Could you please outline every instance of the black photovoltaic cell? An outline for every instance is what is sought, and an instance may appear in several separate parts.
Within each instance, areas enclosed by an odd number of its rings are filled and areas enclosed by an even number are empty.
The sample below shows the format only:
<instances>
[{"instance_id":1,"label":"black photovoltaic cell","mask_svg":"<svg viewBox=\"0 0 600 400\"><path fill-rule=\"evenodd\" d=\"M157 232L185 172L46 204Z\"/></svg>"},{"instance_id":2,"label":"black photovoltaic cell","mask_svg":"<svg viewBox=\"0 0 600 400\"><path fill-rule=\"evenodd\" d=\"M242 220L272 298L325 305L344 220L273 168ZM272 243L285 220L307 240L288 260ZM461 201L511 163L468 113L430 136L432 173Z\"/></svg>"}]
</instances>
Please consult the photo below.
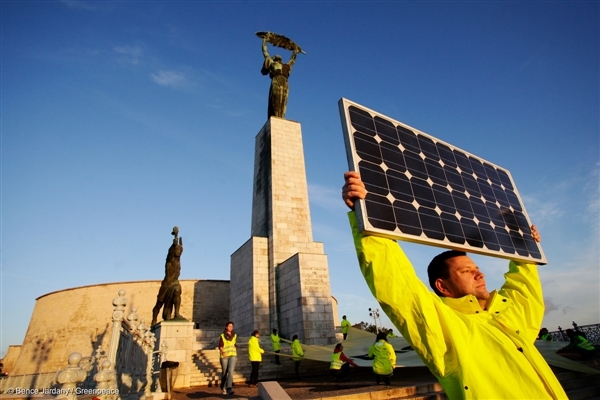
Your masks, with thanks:
<instances>
[{"instance_id":1,"label":"black photovoltaic cell","mask_svg":"<svg viewBox=\"0 0 600 400\"><path fill-rule=\"evenodd\" d=\"M476 156L399 122L345 99L341 99L339 105L350 169L360 173L368 192L366 199L358 204L357 213L361 230L393 238L511 259L545 264L546 260L541 248L531 237L530 223L513 181L508 171Z\"/></svg>"}]
</instances>

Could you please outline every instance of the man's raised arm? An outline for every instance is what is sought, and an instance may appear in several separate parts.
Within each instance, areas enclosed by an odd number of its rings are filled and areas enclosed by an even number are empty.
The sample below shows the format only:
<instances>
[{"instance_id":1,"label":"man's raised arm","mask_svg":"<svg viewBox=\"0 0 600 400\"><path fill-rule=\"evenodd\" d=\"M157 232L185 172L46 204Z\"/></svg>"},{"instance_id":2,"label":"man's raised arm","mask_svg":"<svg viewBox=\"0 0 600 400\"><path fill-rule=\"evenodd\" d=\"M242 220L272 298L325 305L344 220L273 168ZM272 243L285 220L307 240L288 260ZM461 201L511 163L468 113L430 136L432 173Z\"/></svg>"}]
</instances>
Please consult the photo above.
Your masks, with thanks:
<instances>
[{"instance_id":1,"label":"man's raised arm","mask_svg":"<svg viewBox=\"0 0 600 400\"><path fill-rule=\"evenodd\" d=\"M398 244L392 240L375 236L366 236L359 232L355 212L349 212L349 218L361 271L372 293L388 316L404 337L420 355L430 369L441 376L446 375L449 365L443 361L447 349L438 313L445 308L440 299L427 288L416 275L410 262ZM365 199L367 192L358 172L347 172L344 174L345 182L342 191L342 197L346 205L353 210L358 199Z\"/></svg>"}]
</instances>

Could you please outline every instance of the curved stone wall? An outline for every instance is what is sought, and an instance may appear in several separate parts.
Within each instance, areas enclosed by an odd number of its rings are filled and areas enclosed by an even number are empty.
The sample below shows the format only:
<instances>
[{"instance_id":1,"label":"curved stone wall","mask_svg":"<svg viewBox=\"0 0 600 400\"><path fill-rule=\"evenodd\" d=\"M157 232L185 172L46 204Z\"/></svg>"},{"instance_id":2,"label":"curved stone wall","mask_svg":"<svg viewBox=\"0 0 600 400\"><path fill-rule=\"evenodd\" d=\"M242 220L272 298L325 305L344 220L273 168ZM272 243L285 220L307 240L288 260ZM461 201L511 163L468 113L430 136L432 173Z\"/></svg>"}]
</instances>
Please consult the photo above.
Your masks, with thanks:
<instances>
[{"instance_id":1,"label":"curved stone wall","mask_svg":"<svg viewBox=\"0 0 600 400\"><path fill-rule=\"evenodd\" d=\"M104 350L108 349L113 308L112 301L123 288L126 292L125 297L128 301L125 316L129 315L132 307L136 307L139 318L145 320L146 325L151 322L152 312L161 281L120 282L78 287L50 293L37 298L28 329L23 342L19 356L13 371L7 371L12 375L55 371L66 366L68 355L76 351L85 356L90 355L100 344ZM229 310L229 281L187 280L180 280L182 290L181 315L205 328L222 328L228 320Z\"/></svg>"}]
</instances>

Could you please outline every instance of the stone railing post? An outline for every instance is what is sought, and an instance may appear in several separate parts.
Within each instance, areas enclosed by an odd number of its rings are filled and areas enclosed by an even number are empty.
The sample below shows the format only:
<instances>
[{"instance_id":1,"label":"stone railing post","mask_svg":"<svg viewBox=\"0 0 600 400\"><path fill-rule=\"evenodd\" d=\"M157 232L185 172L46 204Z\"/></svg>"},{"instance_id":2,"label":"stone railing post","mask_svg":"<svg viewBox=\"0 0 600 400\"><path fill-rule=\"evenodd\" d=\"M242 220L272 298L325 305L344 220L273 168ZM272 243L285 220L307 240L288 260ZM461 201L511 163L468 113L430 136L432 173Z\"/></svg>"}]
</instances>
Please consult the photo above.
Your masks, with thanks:
<instances>
[{"instance_id":1,"label":"stone railing post","mask_svg":"<svg viewBox=\"0 0 600 400\"><path fill-rule=\"evenodd\" d=\"M108 361L110 361L114 369L116 362L116 357L120 336L121 325L124 315L125 307L127 303L127 299L124 297L126 293L122 288L118 293L118 297L112 300L115 307L112 316L112 322L113 320L110 342L108 352Z\"/></svg>"},{"instance_id":2,"label":"stone railing post","mask_svg":"<svg viewBox=\"0 0 600 400\"><path fill-rule=\"evenodd\" d=\"M158 372L154 373L157 375L155 382L155 393L163 393L160 381L160 374L162 362L166 361L167 357L168 349L166 342L163 342L160 350L152 352L152 355L157 354L158 358ZM156 341L156 339L153 340Z\"/></svg>"},{"instance_id":3,"label":"stone railing post","mask_svg":"<svg viewBox=\"0 0 600 400\"><path fill-rule=\"evenodd\" d=\"M118 386L116 378L116 357L121 333L122 323L124 316L125 307L127 303L127 299L125 297L126 291L122 289L118 293L118 297L114 299L112 303L115 307L112 314L112 320L113 322L109 347L107 355L107 360L110 364L109 367L114 373L109 375L112 377L113 381L109 383L108 389L116 390ZM117 393L116 395L104 396L102 400L106 400L110 398L121 398ZM102 365L104 370L105 363L103 361Z\"/></svg>"},{"instance_id":4,"label":"stone railing post","mask_svg":"<svg viewBox=\"0 0 600 400\"><path fill-rule=\"evenodd\" d=\"M98 395L96 396L102 400L109 400L114 399L118 397L116 387L116 371L112 367L111 361L105 360L100 364L98 373L94 377L94 379L97 383L96 387Z\"/></svg>"},{"instance_id":5,"label":"stone railing post","mask_svg":"<svg viewBox=\"0 0 600 400\"><path fill-rule=\"evenodd\" d=\"M61 392L56 398L71 400L77 400L77 384L82 382L86 379L87 372L78 366L83 356L79 353L75 352L70 355L68 359L68 365L64 370L58 371L55 379L57 383L62 384Z\"/></svg>"},{"instance_id":6,"label":"stone railing post","mask_svg":"<svg viewBox=\"0 0 600 400\"><path fill-rule=\"evenodd\" d=\"M152 377L153 365L153 359L154 361L153 353L154 345L155 347L156 338L154 333L148 330L144 334L143 349L145 354L147 358L146 373L146 385L144 389L144 394L147 398L151 396Z\"/></svg>"}]
</instances>

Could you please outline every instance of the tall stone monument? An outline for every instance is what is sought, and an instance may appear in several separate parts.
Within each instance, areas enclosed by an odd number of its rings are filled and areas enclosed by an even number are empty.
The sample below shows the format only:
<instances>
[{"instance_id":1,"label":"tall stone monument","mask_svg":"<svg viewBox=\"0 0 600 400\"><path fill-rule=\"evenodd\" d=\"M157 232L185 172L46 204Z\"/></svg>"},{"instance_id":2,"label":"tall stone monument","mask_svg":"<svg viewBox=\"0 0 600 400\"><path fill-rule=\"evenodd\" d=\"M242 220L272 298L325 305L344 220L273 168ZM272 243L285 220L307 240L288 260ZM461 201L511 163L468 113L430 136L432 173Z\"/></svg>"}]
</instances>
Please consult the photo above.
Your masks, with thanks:
<instances>
[{"instance_id":1,"label":"tall stone monument","mask_svg":"<svg viewBox=\"0 0 600 400\"><path fill-rule=\"evenodd\" d=\"M329 344L335 340L335 330L327 260L322 243L313 242L302 140L300 123L284 119L287 101L289 73L298 53L304 53L299 46L287 37L269 32L257 32L263 40L262 49L265 59L262 70L263 75L269 73L272 79L269 100L268 120L257 135L255 141L255 154L251 238L231 255L230 288L230 318L235 324L236 331L242 335L249 335L256 329L267 335L276 327L281 335L290 339L296 333L304 344ZM270 57L267 50L267 42L293 52L290 62L283 64L280 56Z\"/></svg>"},{"instance_id":2,"label":"tall stone monument","mask_svg":"<svg viewBox=\"0 0 600 400\"><path fill-rule=\"evenodd\" d=\"M273 328L278 328L280 334L288 338L298 333L301 342L309 344L329 344L335 340L335 330L327 260L322 243L313 242L302 140L300 123L275 117L271 117L256 136L255 151L251 238L231 255L230 292L230 317L240 335L250 335L255 328L267 335Z\"/></svg>"}]
</instances>

